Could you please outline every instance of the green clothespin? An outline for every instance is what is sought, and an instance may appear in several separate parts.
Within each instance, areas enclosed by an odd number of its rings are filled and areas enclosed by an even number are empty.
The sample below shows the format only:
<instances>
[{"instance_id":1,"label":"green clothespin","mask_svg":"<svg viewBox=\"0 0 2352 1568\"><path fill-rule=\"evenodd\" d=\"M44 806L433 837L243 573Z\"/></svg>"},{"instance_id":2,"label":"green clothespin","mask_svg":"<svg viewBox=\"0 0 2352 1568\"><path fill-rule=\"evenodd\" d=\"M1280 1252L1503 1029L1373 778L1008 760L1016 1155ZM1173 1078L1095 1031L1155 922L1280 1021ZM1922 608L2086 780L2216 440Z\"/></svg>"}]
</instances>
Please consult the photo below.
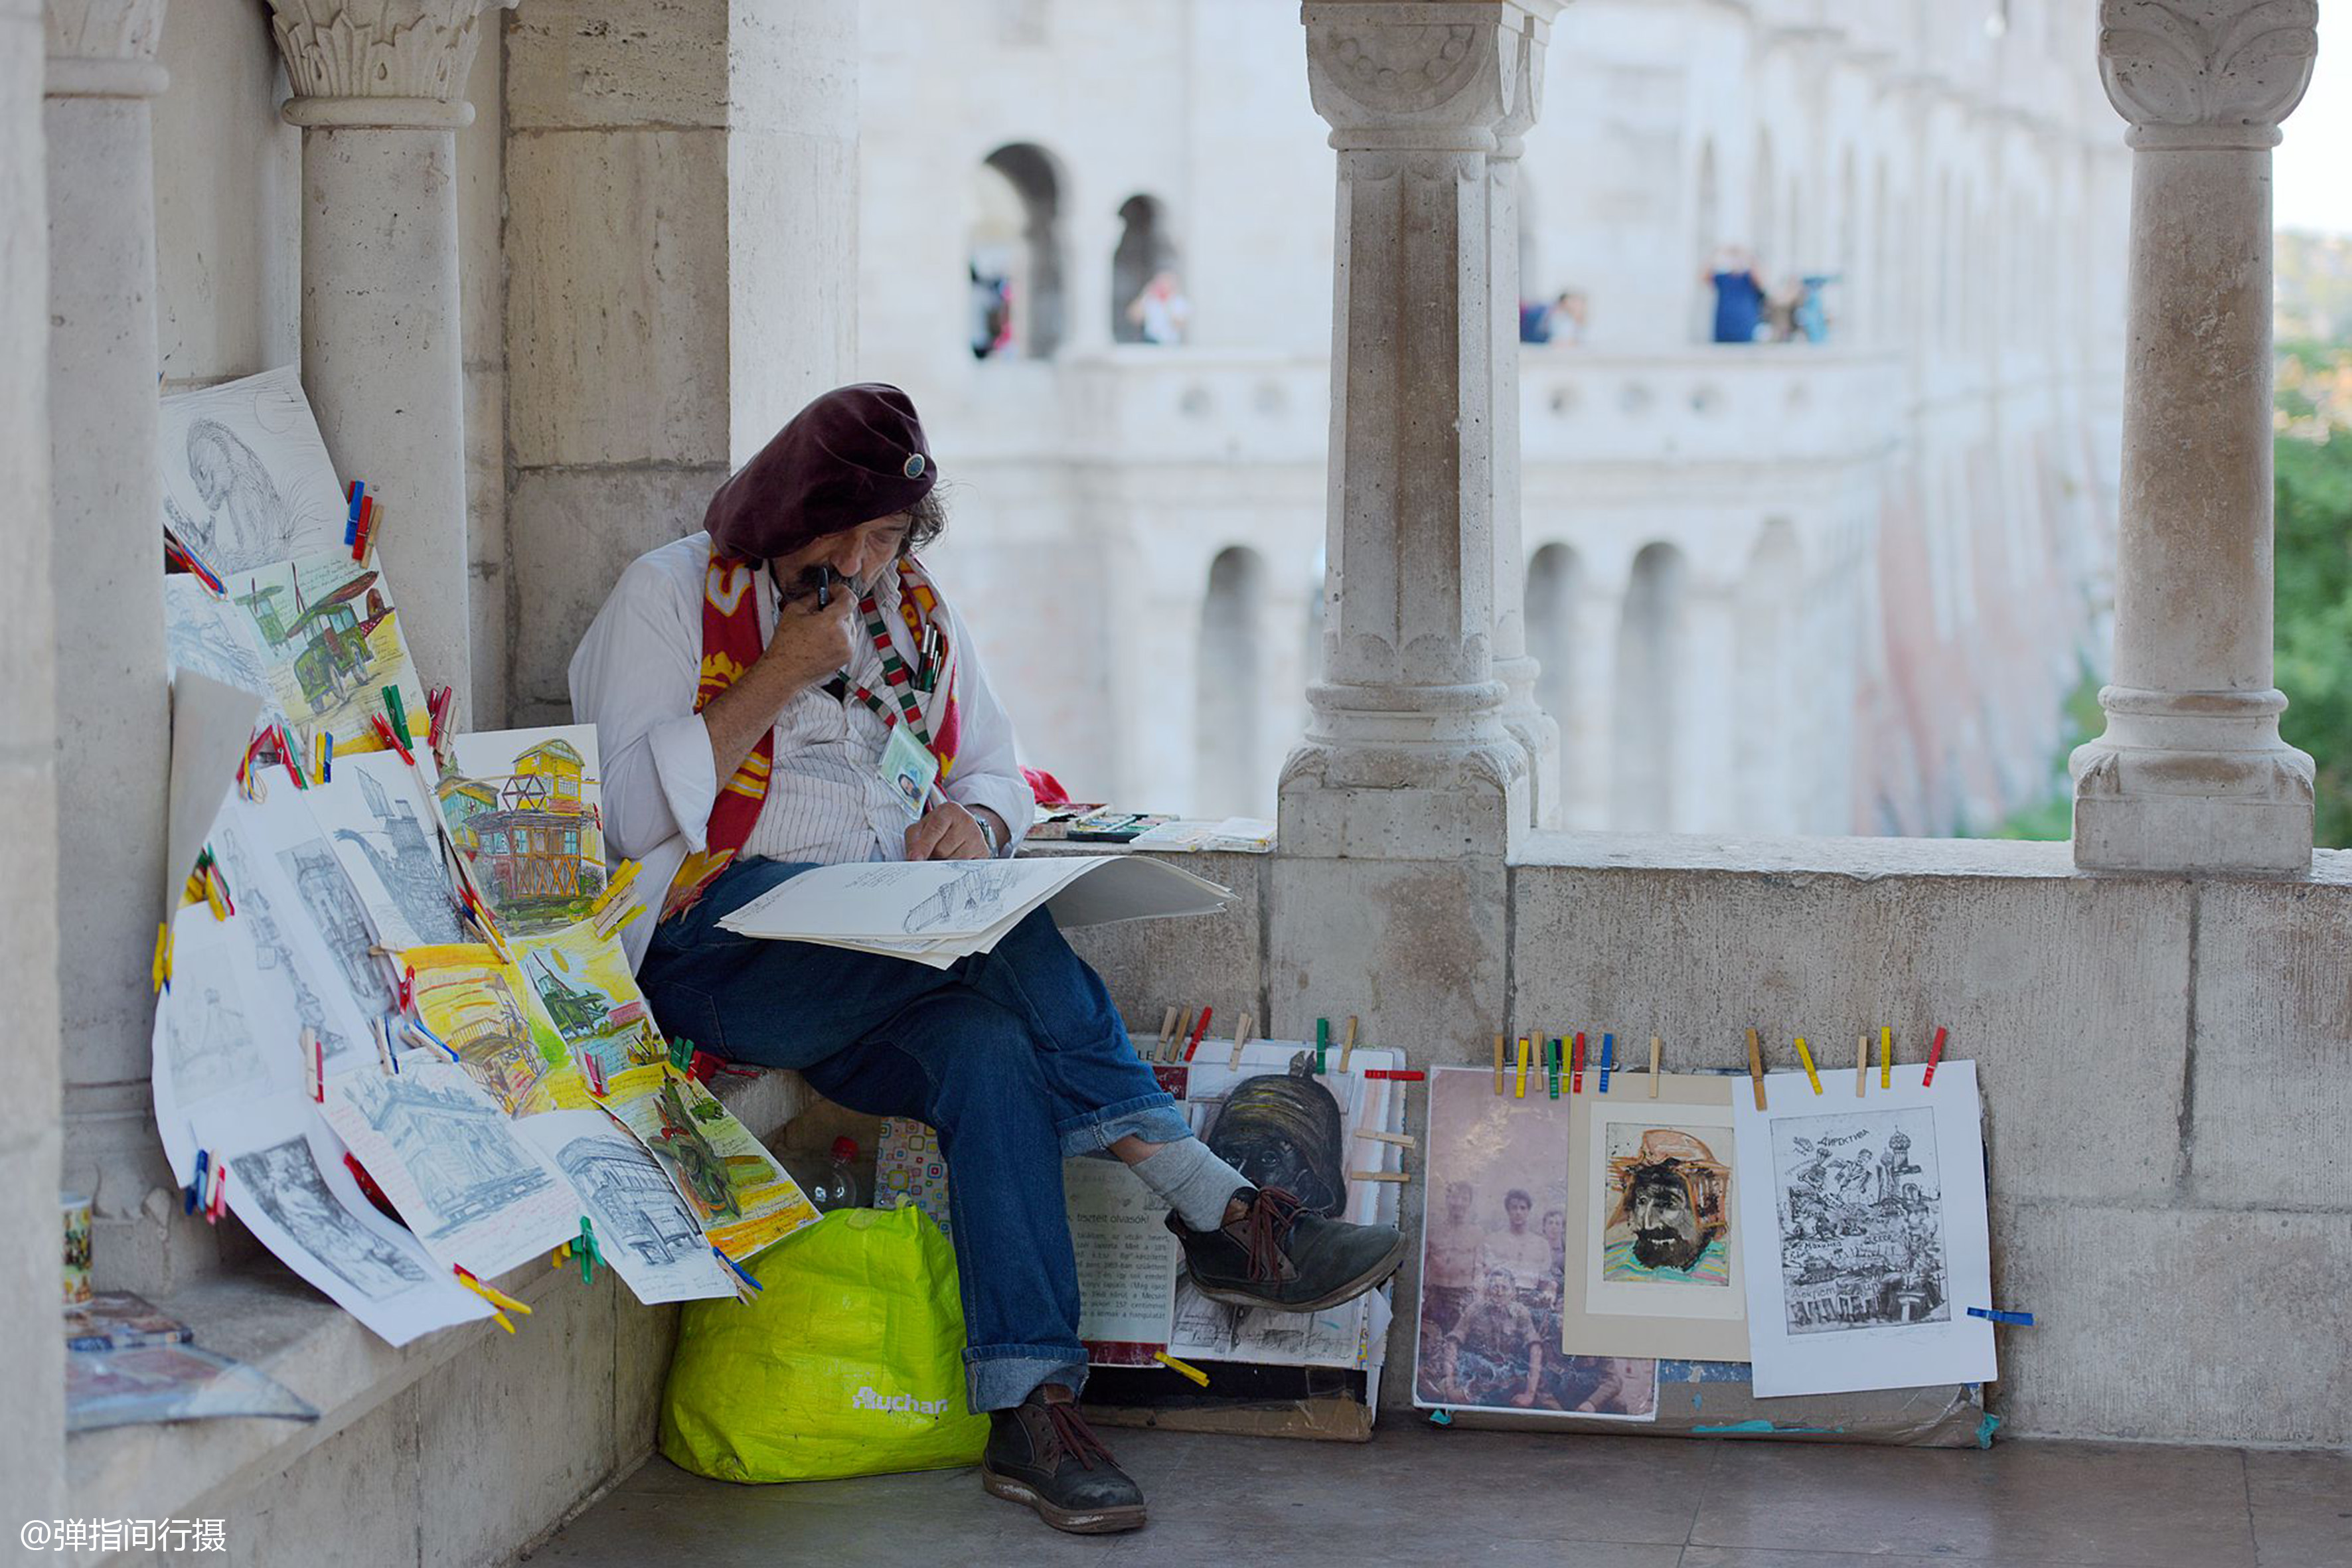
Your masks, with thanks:
<instances>
[{"instance_id":1,"label":"green clothespin","mask_svg":"<svg viewBox=\"0 0 2352 1568\"><path fill-rule=\"evenodd\" d=\"M574 1247L581 1267L583 1282L593 1284L594 1266L600 1256L590 1218L584 1215L582 1218L580 1234Z\"/></svg>"},{"instance_id":2,"label":"green clothespin","mask_svg":"<svg viewBox=\"0 0 2352 1568\"><path fill-rule=\"evenodd\" d=\"M398 689L396 685L388 685L381 689L383 705L390 718L394 729L400 738L403 745L413 749L414 742Z\"/></svg>"},{"instance_id":3,"label":"green clothespin","mask_svg":"<svg viewBox=\"0 0 2352 1568\"><path fill-rule=\"evenodd\" d=\"M677 1037L670 1042L668 1052L668 1064L680 1074L688 1074L692 1057L696 1048L691 1041L683 1037Z\"/></svg>"},{"instance_id":4,"label":"green clothespin","mask_svg":"<svg viewBox=\"0 0 2352 1568\"><path fill-rule=\"evenodd\" d=\"M1315 1071L1318 1076L1326 1072L1326 1058L1328 1042L1328 1018L1318 1017L1317 1021L1317 1041Z\"/></svg>"}]
</instances>

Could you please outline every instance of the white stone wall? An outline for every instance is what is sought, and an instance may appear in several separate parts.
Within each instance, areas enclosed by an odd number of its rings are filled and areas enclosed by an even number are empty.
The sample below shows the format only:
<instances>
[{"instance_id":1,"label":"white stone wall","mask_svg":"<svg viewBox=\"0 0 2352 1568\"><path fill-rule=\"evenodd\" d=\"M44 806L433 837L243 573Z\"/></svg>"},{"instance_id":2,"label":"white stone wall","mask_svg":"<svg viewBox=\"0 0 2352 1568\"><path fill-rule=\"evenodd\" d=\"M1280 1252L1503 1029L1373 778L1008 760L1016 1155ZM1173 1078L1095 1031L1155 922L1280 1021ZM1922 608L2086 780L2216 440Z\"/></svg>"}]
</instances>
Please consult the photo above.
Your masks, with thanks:
<instances>
[{"instance_id":1,"label":"white stone wall","mask_svg":"<svg viewBox=\"0 0 2352 1568\"><path fill-rule=\"evenodd\" d=\"M1528 628L1531 640L1579 650L1560 700L1566 823L1627 826L1620 715L1674 759L1661 826L1706 831L1951 832L2048 795L2055 776L2059 705L2093 639L2112 539L2121 287L2122 129L2097 92L2087 0L2021 6L2003 39L1925 4L1733 7L1688 0L1577 0L1554 26L1542 115L1525 139L1522 295L1580 288L1592 300L1588 342L1522 353L1523 549L1572 551L1580 585L1566 625ZM1331 153L1307 100L1293 15L1250 0L1044 8L1042 29L1011 27L998 6L872 1L866 42L860 374L907 384L931 425L957 519L942 557L975 612L982 652L1005 672L1027 753L1084 796L1199 809L1197 777L1224 773L1195 738L1196 675L1210 564L1227 548L1250 548L1264 564L1261 647L1308 647L1325 534L1322 477L1331 300ZM972 360L963 274L988 153L1011 142L1043 147L1056 171L1069 335L1051 363ZM1768 275L1842 271L1832 346L1696 346L1712 314L1699 268L1720 241L1754 243ZM1194 320L1184 349L1098 348L1119 203L1139 192L1162 202ZM1672 693L1649 692L1617 668L1632 558L1647 544L1671 544L1689 569ZM1775 523L1794 534L1796 602L1759 646L1750 560ZM1262 682L1261 811L1306 710L1294 682ZM1142 565L1146 582L1120 583L1112 563Z\"/></svg>"}]
</instances>

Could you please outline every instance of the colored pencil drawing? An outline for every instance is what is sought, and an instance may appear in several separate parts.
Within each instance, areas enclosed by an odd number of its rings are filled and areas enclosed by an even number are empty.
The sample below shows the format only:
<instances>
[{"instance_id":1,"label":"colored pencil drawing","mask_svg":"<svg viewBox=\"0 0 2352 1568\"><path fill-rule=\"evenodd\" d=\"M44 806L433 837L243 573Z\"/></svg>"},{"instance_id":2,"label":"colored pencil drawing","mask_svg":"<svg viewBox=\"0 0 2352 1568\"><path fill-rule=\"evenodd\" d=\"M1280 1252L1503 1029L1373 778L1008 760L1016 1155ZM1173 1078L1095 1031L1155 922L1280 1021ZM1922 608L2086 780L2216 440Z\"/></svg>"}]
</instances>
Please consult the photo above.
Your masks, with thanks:
<instances>
[{"instance_id":1,"label":"colored pencil drawing","mask_svg":"<svg viewBox=\"0 0 2352 1568\"><path fill-rule=\"evenodd\" d=\"M605 1106L656 1159L710 1242L732 1258L745 1258L816 1219L815 1209L760 1142L699 1084L661 1068L639 1068L615 1082Z\"/></svg>"},{"instance_id":2,"label":"colored pencil drawing","mask_svg":"<svg viewBox=\"0 0 2352 1568\"><path fill-rule=\"evenodd\" d=\"M459 942L462 938L440 847L438 818L412 770L393 752L372 752L339 759L332 782L307 792L308 804L355 890L383 946L394 949Z\"/></svg>"},{"instance_id":3,"label":"colored pencil drawing","mask_svg":"<svg viewBox=\"0 0 2352 1568\"><path fill-rule=\"evenodd\" d=\"M1952 1310L1945 1261L1943 1203L1934 1112L1924 1109L1867 1110L1825 1116L1775 1118L1770 1127L1787 1331L1807 1334L1949 1321Z\"/></svg>"},{"instance_id":4,"label":"colored pencil drawing","mask_svg":"<svg viewBox=\"0 0 2352 1568\"><path fill-rule=\"evenodd\" d=\"M352 1290L370 1300L380 1300L428 1282L428 1277L416 1261L366 1227L340 1203L322 1178L307 1139L298 1137L229 1159L239 1204L254 1204L299 1247Z\"/></svg>"},{"instance_id":5,"label":"colored pencil drawing","mask_svg":"<svg viewBox=\"0 0 2352 1568\"><path fill-rule=\"evenodd\" d=\"M332 1081L322 1109L326 1120L371 1174L433 1257L488 1277L559 1242L578 1228L577 1200L543 1156L522 1142L501 1110L455 1064L418 1062L390 1077L367 1067Z\"/></svg>"},{"instance_id":6,"label":"colored pencil drawing","mask_svg":"<svg viewBox=\"0 0 2352 1568\"><path fill-rule=\"evenodd\" d=\"M164 396L160 402L158 431L165 528L215 573L226 576L339 544L348 509L294 367L285 366L226 384Z\"/></svg>"},{"instance_id":7,"label":"colored pencil drawing","mask_svg":"<svg viewBox=\"0 0 2352 1568\"><path fill-rule=\"evenodd\" d=\"M517 965L572 1058L593 1057L609 1075L665 1060L668 1046L652 1019L649 1005L637 987L625 953L615 937L597 938L583 921L544 935L515 938L510 944Z\"/></svg>"},{"instance_id":8,"label":"colored pencil drawing","mask_svg":"<svg viewBox=\"0 0 2352 1568\"><path fill-rule=\"evenodd\" d=\"M1608 1183L1597 1195L1602 1247L1601 1278L1607 1282L1680 1283L1729 1289L1731 1233L1729 1129L1716 1127L1689 1129L1610 1119L1601 1122Z\"/></svg>"},{"instance_id":9,"label":"colored pencil drawing","mask_svg":"<svg viewBox=\"0 0 2352 1568\"><path fill-rule=\"evenodd\" d=\"M455 762L438 785L439 805L454 843L471 867L476 883L505 931L524 935L560 929L585 917L605 883L595 731L592 725L463 735L454 741Z\"/></svg>"},{"instance_id":10,"label":"colored pencil drawing","mask_svg":"<svg viewBox=\"0 0 2352 1568\"><path fill-rule=\"evenodd\" d=\"M712 1255L699 1221L686 1205L659 1163L600 1109L557 1110L517 1124L520 1135L551 1156L576 1192L603 1259L617 1269L638 1299L647 1304L734 1295L735 1279Z\"/></svg>"},{"instance_id":11,"label":"colored pencil drawing","mask_svg":"<svg viewBox=\"0 0 2352 1568\"><path fill-rule=\"evenodd\" d=\"M290 720L294 740L306 754L318 732L333 734L338 755L377 749L372 721L388 715L381 691L394 686L413 726L422 726L426 704L403 639L389 586L373 561L355 562L341 549L279 563L225 578L227 598L251 619L272 697Z\"/></svg>"},{"instance_id":12,"label":"colored pencil drawing","mask_svg":"<svg viewBox=\"0 0 2352 1568\"><path fill-rule=\"evenodd\" d=\"M424 1025L454 1051L467 1074L509 1115L530 1115L558 1104L551 1074L569 1058L563 1042L550 1021L533 1005L530 989L519 970L500 963L488 946L461 944L409 949L402 957L415 974L415 1002Z\"/></svg>"}]
</instances>

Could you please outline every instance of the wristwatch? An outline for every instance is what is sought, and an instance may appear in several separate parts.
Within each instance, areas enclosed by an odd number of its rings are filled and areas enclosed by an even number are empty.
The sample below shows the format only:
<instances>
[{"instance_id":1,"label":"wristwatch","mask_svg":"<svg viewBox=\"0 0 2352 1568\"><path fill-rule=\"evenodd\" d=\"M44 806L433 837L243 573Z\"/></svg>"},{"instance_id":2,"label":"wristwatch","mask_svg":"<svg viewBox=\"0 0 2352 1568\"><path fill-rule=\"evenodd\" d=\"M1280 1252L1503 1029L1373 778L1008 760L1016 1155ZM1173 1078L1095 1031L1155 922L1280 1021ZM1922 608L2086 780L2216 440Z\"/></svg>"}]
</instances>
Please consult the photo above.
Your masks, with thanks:
<instances>
[{"instance_id":1,"label":"wristwatch","mask_svg":"<svg viewBox=\"0 0 2352 1568\"><path fill-rule=\"evenodd\" d=\"M992 820L977 811L973 811L969 814L977 826L987 847L989 855L992 858L998 855L1001 848Z\"/></svg>"}]
</instances>

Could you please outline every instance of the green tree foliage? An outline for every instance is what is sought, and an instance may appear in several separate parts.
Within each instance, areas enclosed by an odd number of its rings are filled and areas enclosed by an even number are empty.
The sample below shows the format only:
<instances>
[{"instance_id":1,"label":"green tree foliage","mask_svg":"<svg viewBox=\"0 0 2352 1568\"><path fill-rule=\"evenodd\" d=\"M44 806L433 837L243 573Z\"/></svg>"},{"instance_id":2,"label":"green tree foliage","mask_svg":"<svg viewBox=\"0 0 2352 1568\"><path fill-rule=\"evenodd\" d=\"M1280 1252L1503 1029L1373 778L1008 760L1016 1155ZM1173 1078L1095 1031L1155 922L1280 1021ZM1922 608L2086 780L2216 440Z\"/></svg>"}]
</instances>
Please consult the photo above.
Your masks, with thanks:
<instances>
[{"instance_id":1,"label":"green tree foliage","mask_svg":"<svg viewBox=\"0 0 2352 1568\"><path fill-rule=\"evenodd\" d=\"M2322 440L2284 435L2276 441L2276 679L2291 700L2281 729L2288 742L2311 753L2316 763L2316 842L2325 847L2352 846L2352 428L2330 427Z\"/></svg>"}]
</instances>

